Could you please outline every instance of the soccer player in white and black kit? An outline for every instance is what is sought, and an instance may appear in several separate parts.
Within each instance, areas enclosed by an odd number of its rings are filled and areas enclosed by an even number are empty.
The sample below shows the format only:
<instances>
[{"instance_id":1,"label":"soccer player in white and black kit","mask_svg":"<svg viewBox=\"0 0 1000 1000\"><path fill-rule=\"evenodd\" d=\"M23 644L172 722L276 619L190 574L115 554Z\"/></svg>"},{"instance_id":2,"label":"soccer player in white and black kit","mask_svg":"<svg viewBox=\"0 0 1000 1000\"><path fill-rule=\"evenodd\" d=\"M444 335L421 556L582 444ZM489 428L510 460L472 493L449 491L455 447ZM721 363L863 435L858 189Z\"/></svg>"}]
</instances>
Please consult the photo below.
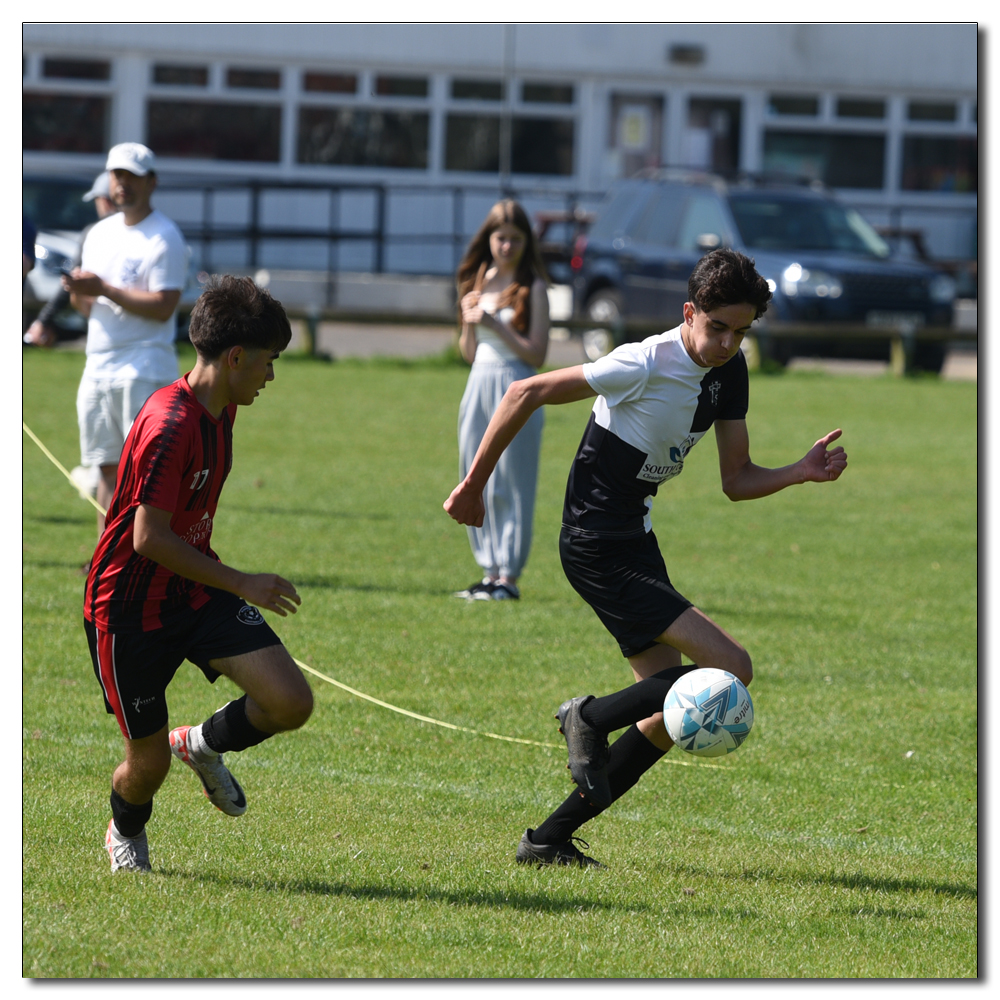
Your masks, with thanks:
<instances>
[{"instance_id":1,"label":"soccer player in white and black kit","mask_svg":"<svg viewBox=\"0 0 1000 1000\"><path fill-rule=\"evenodd\" d=\"M686 454L714 424L724 493L733 501L763 497L798 483L835 481L848 465L845 451L830 444L841 436L839 428L825 435L798 461L782 468L768 469L751 462L746 422L749 380L741 343L754 321L765 312L771 293L749 257L723 248L704 256L691 275L680 327L618 349L591 364L545 373L512 384L491 421L469 472L444 504L446 511L461 524L483 523L483 489L501 453L537 407L597 397L568 478L559 550L567 578L617 640L634 673L635 684L605 697L581 696L564 702L557 714L568 745L570 770L579 787L541 825L524 833L515 856L520 863L599 865L573 845L575 831L627 792L673 745L662 723L662 705L672 683L696 666L721 668L750 684L752 663L745 649L673 587L650 524L650 508L658 487L681 472ZM608 748L608 734L627 726L627 730ZM682 666L682 654L694 662Z\"/></svg>"},{"instance_id":2,"label":"soccer player in white and black kit","mask_svg":"<svg viewBox=\"0 0 1000 1000\"><path fill-rule=\"evenodd\" d=\"M224 276L207 285L191 315L190 338L199 355L192 371L155 393L145 402L125 440L117 483L87 580L84 601L84 624L107 712L114 714L124 737L125 759L114 772L110 802L112 815L105 839L112 870L150 871L146 828L155 795L168 772L173 755L195 770L211 803L227 815L239 816L247 809L243 790L225 765L222 754L246 749L304 724L312 711L312 694L304 676L257 608L284 616L301 602L292 583L273 573L243 573L221 562L211 547L212 528L221 490L232 466L233 423L239 406L250 405L273 377L273 362L290 341L291 329L281 305L250 279ZM185 658L198 666L211 683L224 674L245 692L198 725L169 729L166 687Z\"/></svg>"}]
</instances>

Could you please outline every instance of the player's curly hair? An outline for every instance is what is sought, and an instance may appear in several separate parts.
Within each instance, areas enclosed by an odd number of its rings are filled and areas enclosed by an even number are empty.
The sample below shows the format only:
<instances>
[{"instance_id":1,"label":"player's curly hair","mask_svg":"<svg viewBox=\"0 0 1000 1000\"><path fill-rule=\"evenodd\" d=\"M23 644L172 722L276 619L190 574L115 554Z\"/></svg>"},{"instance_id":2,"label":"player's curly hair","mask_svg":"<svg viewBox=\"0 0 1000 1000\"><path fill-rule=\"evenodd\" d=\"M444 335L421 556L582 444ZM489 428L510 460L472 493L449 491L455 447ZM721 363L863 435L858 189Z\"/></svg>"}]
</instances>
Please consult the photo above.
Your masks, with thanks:
<instances>
[{"instance_id":1,"label":"player's curly hair","mask_svg":"<svg viewBox=\"0 0 1000 1000\"><path fill-rule=\"evenodd\" d=\"M548 284L547 273L527 214L519 203L509 198L495 204L470 242L458 267L456 276L459 319L461 324L461 300L469 291L482 289L486 272L493 262L489 241L492 233L505 224L511 223L525 235L525 246L513 282L504 289L498 300L498 309L513 305L514 311L510 325L523 333L527 331L530 319L530 291L535 279L540 278Z\"/></svg>"},{"instance_id":2,"label":"player's curly hair","mask_svg":"<svg viewBox=\"0 0 1000 1000\"><path fill-rule=\"evenodd\" d=\"M719 248L703 256L690 275L688 283L688 299L704 313L722 306L746 303L755 306L755 320L763 315L772 296L768 283L755 269L755 261L741 253L729 248Z\"/></svg>"},{"instance_id":3,"label":"player's curly hair","mask_svg":"<svg viewBox=\"0 0 1000 1000\"><path fill-rule=\"evenodd\" d=\"M285 350L291 338L291 328L283 307L267 290L259 287L251 278L220 275L211 278L192 310L189 327L189 338L201 357L213 360L234 346L272 350Z\"/></svg>"}]
</instances>

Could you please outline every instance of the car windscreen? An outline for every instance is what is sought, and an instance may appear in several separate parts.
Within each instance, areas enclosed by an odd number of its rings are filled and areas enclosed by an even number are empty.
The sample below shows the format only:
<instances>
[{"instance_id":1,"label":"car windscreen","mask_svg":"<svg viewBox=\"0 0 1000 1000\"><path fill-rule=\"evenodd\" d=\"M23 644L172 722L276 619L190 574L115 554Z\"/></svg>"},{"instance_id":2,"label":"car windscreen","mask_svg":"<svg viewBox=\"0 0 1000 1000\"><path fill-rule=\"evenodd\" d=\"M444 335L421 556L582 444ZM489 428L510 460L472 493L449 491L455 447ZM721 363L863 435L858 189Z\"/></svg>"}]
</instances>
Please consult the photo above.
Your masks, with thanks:
<instances>
[{"instance_id":1,"label":"car windscreen","mask_svg":"<svg viewBox=\"0 0 1000 1000\"><path fill-rule=\"evenodd\" d=\"M633 183L625 183L612 190L600 208L596 219L589 231L589 238L594 241L606 241L623 234L640 200L644 200L649 193L648 187Z\"/></svg>"},{"instance_id":2,"label":"car windscreen","mask_svg":"<svg viewBox=\"0 0 1000 1000\"><path fill-rule=\"evenodd\" d=\"M745 246L750 249L783 251L788 250L829 250L882 258L890 256L890 248L867 222L854 210L824 199L787 198L763 195L745 196L730 196L730 206Z\"/></svg>"},{"instance_id":3,"label":"car windscreen","mask_svg":"<svg viewBox=\"0 0 1000 1000\"><path fill-rule=\"evenodd\" d=\"M41 231L65 230L77 232L96 221L97 217L93 203L81 201L82 197L90 188L90 184L45 180L35 180L27 179L22 184L22 213Z\"/></svg>"}]
</instances>

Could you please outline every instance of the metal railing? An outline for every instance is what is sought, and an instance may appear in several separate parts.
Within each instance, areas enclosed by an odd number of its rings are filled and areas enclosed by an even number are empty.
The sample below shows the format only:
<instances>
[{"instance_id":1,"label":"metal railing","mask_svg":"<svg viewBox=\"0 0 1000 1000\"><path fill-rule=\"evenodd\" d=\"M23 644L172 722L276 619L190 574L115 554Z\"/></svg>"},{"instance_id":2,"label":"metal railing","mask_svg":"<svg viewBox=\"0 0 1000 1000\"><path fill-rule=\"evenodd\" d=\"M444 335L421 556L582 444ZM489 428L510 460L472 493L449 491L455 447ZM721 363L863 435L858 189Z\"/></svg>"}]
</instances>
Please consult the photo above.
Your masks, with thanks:
<instances>
[{"instance_id":1,"label":"metal railing","mask_svg":"<svg viewBox=\"0 0 1000 1000\"><path fill-rule=\"evenodd\" d=\"M509 196L521 202L530 213L541 208L557 208L571 215L584 205L594 206L603 198L603 192L566 191L532 188L513 188L505 190L496 185L458 185L436 186L378 183L311 183L299 181L209 181L160 184L158 195L196 194L200 200L199 220L193 220L188 212L175 220L188 242L200 244L200 263L203 270L212 270L214 244L244 240L247 246L246 265L251 268L262 266L261 250L265 241L282 240L324 241L327 245L326 270L338 271L338 250L345 242L360 242L372 245L372 272L385 273L389 250L397 245L450 247L450 271L456 267L468 241L483 219L466 219L468 202L474 198L483 202ZM310 196L329 194L328 214L322 224L278 225L263 222L265 198L274 193ZM394 200L420 195L450 199L450 224L417 232L394 225L391 217ZM217 220L216 205L219 195L243 194L248 198L245 222L229 222ZM373 200L369 226L343 225L341 219L345 196Z\"/></svg>"}]
</instances>

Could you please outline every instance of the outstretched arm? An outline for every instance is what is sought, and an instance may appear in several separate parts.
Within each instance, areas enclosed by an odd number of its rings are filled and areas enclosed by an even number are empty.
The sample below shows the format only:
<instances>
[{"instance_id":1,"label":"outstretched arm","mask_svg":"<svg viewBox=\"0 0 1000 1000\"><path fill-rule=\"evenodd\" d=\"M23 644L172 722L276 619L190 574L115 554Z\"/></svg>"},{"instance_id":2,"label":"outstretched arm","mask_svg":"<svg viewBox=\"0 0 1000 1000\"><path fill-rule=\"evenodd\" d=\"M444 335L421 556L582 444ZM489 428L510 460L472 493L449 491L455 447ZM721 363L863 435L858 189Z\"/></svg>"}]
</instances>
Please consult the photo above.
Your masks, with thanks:
<instances>
[{"instance_id":1,"label":"outstretched arm","mask_svg":"<svg viewBox=\"0 0 1000 1000\"><path fill-rule=\"evenodd\" d=\"M715 422L723 491L733 501L754 499L770 495L792 485L807 482L830 482L836 480L847 466L847 455L842 447L829 448L830 444L840 438L842 433L840 429L832 431L817 441L801 460L787 466L773 469L757 466L750 460L747 428L744 420L729 420Z\"/></svg>"},{"instance_id":2,"label":"outstretched arm","mask_svg":"<svg viewBox=\"0 0 1000 1000\"><path fill-rule=\"evenodd\" d=\"M236 594L255 606L286 616L287 612L295 613L301 601L293 585L276 574L251 574L243 573L208 556L184 541L172 531L170 524L172 512L141 503L136 511L133 532L133 544L137 553L158 563L177 575Z\"/></svg>"},{"instance_id":3,"label":"outstretched arm","mask_svg":"<svg viewBox=\"0 0 1000 1000\"><path fill-rule=\"evenodd\" d=\"M536 409L545 404L567 403L596 396L583 374L582 365L540 374L512 383L507 390L488 426L466 478L453 490L443 506L450 516L460 523L480 527L483 522L485 511L482 495L487 482L503 452Z\"/></svg>"}]
</instances>

